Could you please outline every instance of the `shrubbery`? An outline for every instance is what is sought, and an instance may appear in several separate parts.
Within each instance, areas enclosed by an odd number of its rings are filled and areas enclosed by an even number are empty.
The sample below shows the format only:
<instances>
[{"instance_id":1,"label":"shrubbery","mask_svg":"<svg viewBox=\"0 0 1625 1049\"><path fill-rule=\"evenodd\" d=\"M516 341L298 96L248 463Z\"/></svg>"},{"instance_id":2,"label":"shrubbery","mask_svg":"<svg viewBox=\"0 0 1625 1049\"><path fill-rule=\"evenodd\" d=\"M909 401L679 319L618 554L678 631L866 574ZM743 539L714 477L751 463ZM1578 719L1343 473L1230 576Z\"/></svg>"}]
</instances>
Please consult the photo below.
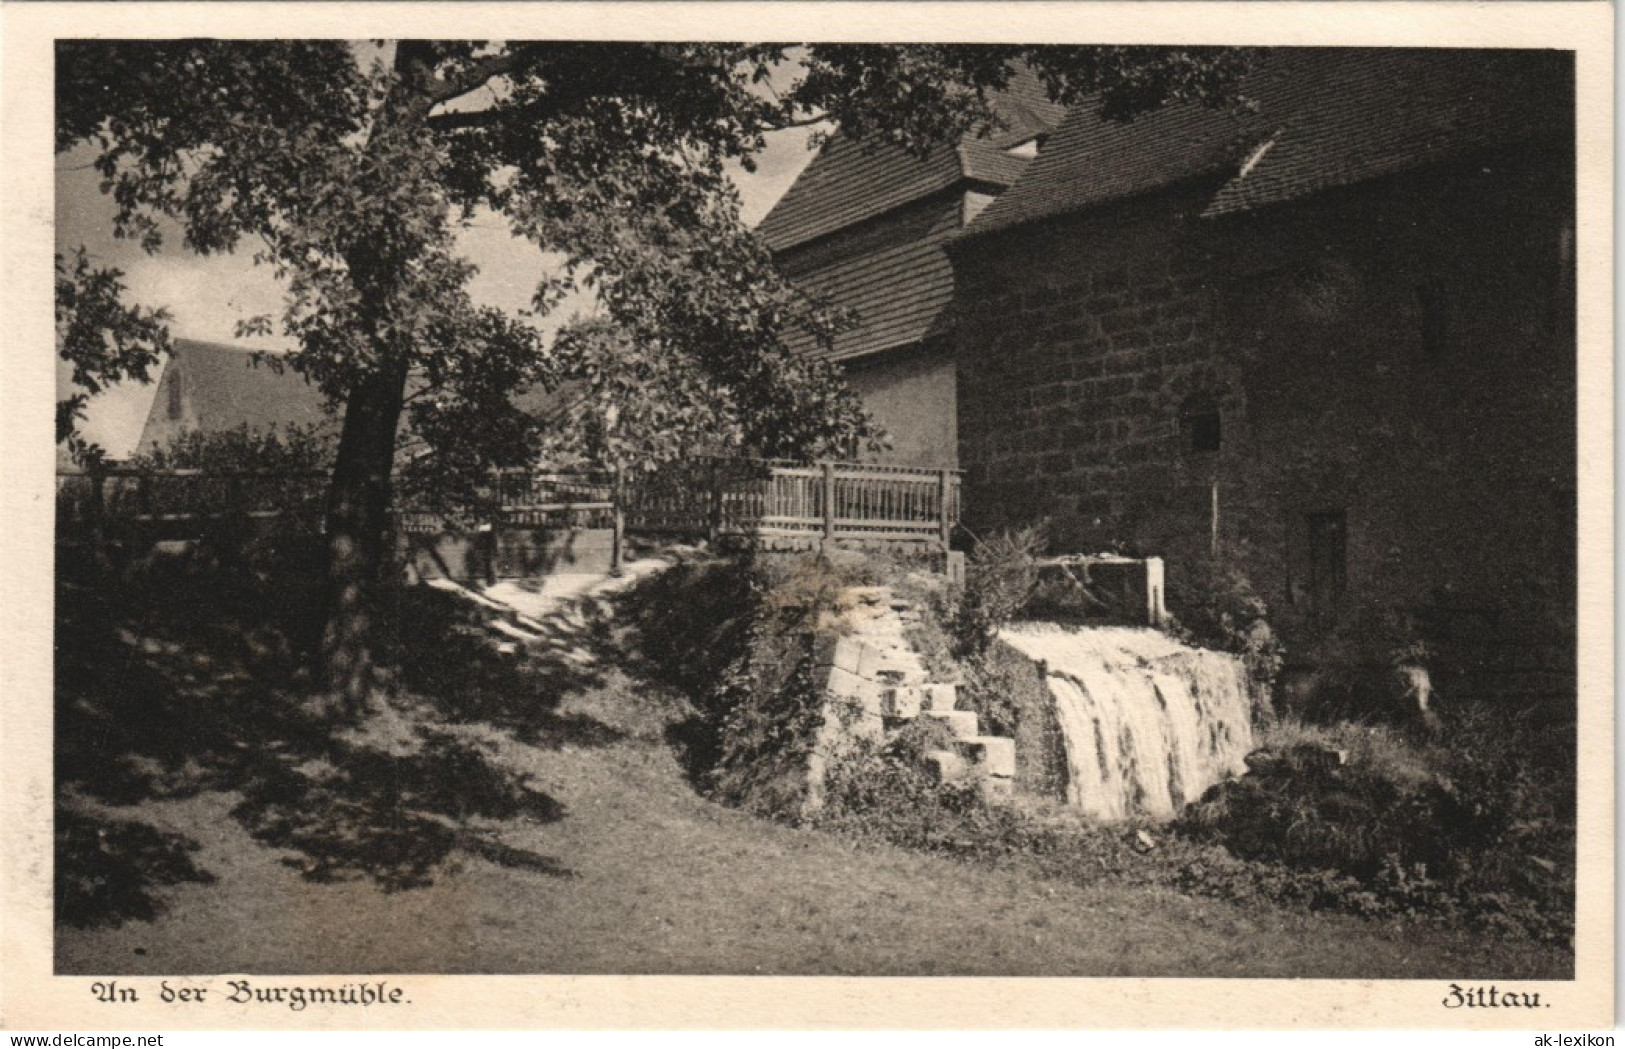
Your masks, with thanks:
<instances>
[{"instance_id":1,"label":"shrubbery","mask_svg":"<svg viewBox=\"0 0 1625 1049\"><path fill-rule=\"evenodd\" d=\"M1219 785L1188 809L1179 829L1200 840L1220 843L1241 858L1276 863L1298 871L1332 871L1357 883L1352 898L1362 909L1474 922L1538 937L1560 939L1572 932L1573 862L1572 781L1564 785L1559 766L1531 762L1526 751L1515 759L1506 744L1468 732L1447 747L1413 742L1392 728L1347 723L1324 728L1287 720L1269 732L1248 776Z\"/></svg>"},{"instance_id":2,"label":"shrubbery","mask_svg":"<svg viewBox=\"0 0 1625 1049\"><path fill-rule=\"evenodd\" d=\"M1272 714L1271 693L1284 661L1284 649L1269 622L1269 608L1232 555L1209 558L1196 558L1170 571L1166 596L1175 620L1166 627L1170 633L1200 647L1235 653L1242 658L1254 687L1255 721L1267 722Z\"/></svg>"},{"instance_id":3,"label":"shrubbery","mask_svg":"<svg viewBox=\"0 0 1625 1049\"><path fill-rule=\"evenodd\" d=\"M874 583L875 573L862 558L787 558L768 555L742 561L682 564L644 583L623 605L632 613L639 646L655 672L685 692L699 713L675 733L696 784L713 797L769 816L797 816L805 791L805 761L823 717L822 697L812 683L813 640L817 635L839 632L850 605L847 588Z\"/></svg>"},{"instance_id":4,"label":"shrubbery","mask_svg":"<svg viewBox=\"0 0 1625 1049\"><path fill-rule=\"evenodd\" d=\"M955 605L949 611L950 628L960 655L974 657L985 651L1001 626L1010 621L1026 606L1038 581L1036 558L1044 546L1046 526L1041 523L1018 530L1002 532L978 541L967 559L965 585Z\"/></svg>"},{"instance_id":5,"label":"shrubbery","mask_svg":"<svg viewBox=\"0 0 1625 1049\"><path fill-rule=\"evenodd\" d=\"M254 429L245 424L229 431L183 431L163 446L148 449L132 457L128 465L141 470L197 469L213 472L297 473L320 472L331 468L336 448L333 438L323 427L288 425L280 429Z\"/></svg>"},{"instance_id":6,"label":"shrubbery","mask_svg":"<svg viewBox=\"0 0 1625 1049\"><path fill-rule=\"evenodd\" d=\"M189 541L156 545L153 533L142 528L126 535L128 507L108 511L119 528L110 528L104 558L89 558L68 567L68 578L94 573L87 581L97 591L116 595L120 602L151 607L162 616L190 624L231 624L242 633L276 637L270 643L289 652L308 649L318 641L316 609L324 566L320 526L326 487L322 472L331 464L332 441L317 428L290 426L280 430L257 430L244 426L231 431L182 433L162 448L147 449L127 464L141 471L199 470L203 476L149 478L150 497L158 513L188 512L196 515L181 534ZM279 511L273 516L249 514L268 509ZM121 497L134 498L127 486Z\"/></svg>"},{"instance_id":7,"label":"shrubbery","mask_svg":"<svg viewBox=\"0 0 1625 1049\"><path fill-rule=\"evenodd\" d=\"M1316 673L1302 696L1296 697L1297 714L1316 721L1358 720L1410 725L1433 725L1438 711L1422 709L1407 671L1413 668L1428 676L1430 685L1437 653L1415 616L1400 608L1360 606L1341 618L1317 644L1315 655Z\"/></svg>"}]
</instances>

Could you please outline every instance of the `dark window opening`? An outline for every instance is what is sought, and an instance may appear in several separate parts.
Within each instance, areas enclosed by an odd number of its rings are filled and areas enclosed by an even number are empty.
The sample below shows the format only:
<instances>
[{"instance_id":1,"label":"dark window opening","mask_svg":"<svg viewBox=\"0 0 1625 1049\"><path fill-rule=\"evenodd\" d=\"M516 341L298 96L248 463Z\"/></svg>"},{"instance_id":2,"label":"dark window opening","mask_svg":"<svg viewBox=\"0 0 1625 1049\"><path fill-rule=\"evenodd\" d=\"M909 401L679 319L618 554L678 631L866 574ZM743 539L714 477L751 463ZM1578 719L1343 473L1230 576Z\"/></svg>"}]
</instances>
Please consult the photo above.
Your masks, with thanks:
<instances>
[{"instance_id":1,"label":"dark window opening","mask_svg":"<svg viewBox=\"0 0 1625 1049\"><path fill-rule=\"evenodd\" d=\"M1341 510L1309 513L1305 515L1308 534L1309 572L1307 594L1311 613L1322 616L1335 608L1346 588L1346 513Z\"/></svg>"},{"instance_id":2,"label":"dark window opening","mask_svg":"<svg viewBox=\"0 0 1625 1049\"><path fill-rule=\"evenodd\" d=\"M1220 449L1222 440L1221 415L1217 405L1209 397L1195 394L1182 405L1180 413L1180 429L1187 451L1194 453L1214 453Z\"/></svg>"},{"instance_id":3,"label":"dark window opening","mask_svg":"<svg viewBox=\"0 0 1625 1049\"><path fill-rule=\"evenodd\" d=\"M183 411L181 382L178 373L171 373L168 391L168 398L167 411L169 419L176 420L181 418Z\"/></svg>"},{"instance_id":4,"label":"dark window opening","mask_svg":"<svg viewBox=\"0 0 1625 1049\"><path fill-rule=\"evenodd\" d=\"M1557 240L1555 279L1552 283L1551 298L1543 324L1543 333L1548 338L1573 337L1576 306L1575 299L1575 232L1572 226L1566 224L1559 232Z\"/></svg>"},{"instance_id":5,"label":"dark window opening","mask_svg":"<svg viewBox=\"0 0 1625 1049\"><path fill-rule=\"evenodd\" d=\"M1441 283L1430 280L1418 286L1415 293L1418 310L1423 353L1430 358L1437 358L1443 355L1447 348L1449 331L1447 302Z\"/></svg>"}]
</instances>

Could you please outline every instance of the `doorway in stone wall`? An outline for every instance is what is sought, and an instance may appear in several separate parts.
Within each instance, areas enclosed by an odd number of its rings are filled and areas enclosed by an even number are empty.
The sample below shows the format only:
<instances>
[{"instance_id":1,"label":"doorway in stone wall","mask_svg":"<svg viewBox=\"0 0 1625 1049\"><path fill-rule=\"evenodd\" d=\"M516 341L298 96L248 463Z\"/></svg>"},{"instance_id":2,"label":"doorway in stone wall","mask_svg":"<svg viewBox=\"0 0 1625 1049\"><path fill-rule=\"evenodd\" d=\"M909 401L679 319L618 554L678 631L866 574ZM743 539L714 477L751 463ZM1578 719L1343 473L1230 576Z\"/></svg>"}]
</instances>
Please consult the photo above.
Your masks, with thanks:
<instances>
[{"instance_id":1,"label":"doorway in stone wall","mask_svg":"<svg viewBox=\"0 0 1625 1049\"><path fill-rule=\"evenodd\" d=\"M1340 603L1347 586L1347 531L1346 512L1340 509L1306 513L1308 565L1306 595L1310 616L1321 621L1332 615Z\"/></svg>"}]
</instances>

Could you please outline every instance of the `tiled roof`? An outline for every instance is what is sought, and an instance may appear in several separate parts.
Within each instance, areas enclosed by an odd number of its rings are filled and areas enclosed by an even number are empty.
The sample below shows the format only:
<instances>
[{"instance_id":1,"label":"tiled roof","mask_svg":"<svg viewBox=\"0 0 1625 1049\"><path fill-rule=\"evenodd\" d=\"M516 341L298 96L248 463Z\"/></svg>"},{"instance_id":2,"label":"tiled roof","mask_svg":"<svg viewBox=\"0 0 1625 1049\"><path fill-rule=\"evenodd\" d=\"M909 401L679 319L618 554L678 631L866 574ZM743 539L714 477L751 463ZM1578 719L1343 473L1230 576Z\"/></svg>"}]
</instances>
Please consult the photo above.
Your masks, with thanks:
<instances>
[{"instance_id":1,"label":"tiled roof","mask_svg":"<svg viewBox=\"0 0 1625 1049\"><path fill-rule=\"evenodd\" d=\"M797 278L797 283L810 293L826 296L855 315L857 326L838 335L828 358L840 361L915 342L930 333L953 294L953 273L940 239L918 241L865 255ZM791 347L809 353L816 347L811 337L792 338Z\"/></svg>"},{"instance_id":2,"label":"tiled roof","mask_svg":"<svg viewBox=\"0 0 1625 1049\"><path fill-rule=\"evenodd\" d=\"M1008 186L1030 161L1005 153L1006 149L1052 129L1063 117L1063 108L1050 102L1036 77L1026 72L1013 77L1006 90L991 97L992 108L1006 126L985 137L969 136L955 149L938 149L923 160L894 145L857 142L834 136L756 228L771 249L781 251L850 226L942 190L966 179Z\"/></svg>"},{"instance_id":3,"label":"tiled roof","mask_svg":"<svg viewBox=\"0 0 1625 1049\"><path fill-rule=\"evenodd\" d=\"M1103 121L1089 105L1074 110L1019 181L990 206L961 236L974 236L1145 193L1197 176L1232 173L1208 205L1208 216L1251 209L1458 156L1483 147L1572 132L1572 64L1564 52L1386 49L1281 49L1265 53L1241 89L1252 105L1225 110L1182 103L1123 124Z\"/></svg>"},{"instance_id":4,"label":"tiled roof","mask_svg":"<svg viewBox=\"0 0 1625 1049\"><path fill-rule=\"evenodd\" d=\"M1556 52L1490 52L1377 50L1318 65L1292 107L1284 99L1273 107L1286 113L1273 143L1246 172L1228 181L1211 203L1206 214L1214 215L1258 207L1448 159L1491 146L1508 145L1549 136L1572 135L1572 66L1567 56ZM1275 95L1292 92L1289 83L1278 77L1268 88Z\"/></svg>"}]
</instances>

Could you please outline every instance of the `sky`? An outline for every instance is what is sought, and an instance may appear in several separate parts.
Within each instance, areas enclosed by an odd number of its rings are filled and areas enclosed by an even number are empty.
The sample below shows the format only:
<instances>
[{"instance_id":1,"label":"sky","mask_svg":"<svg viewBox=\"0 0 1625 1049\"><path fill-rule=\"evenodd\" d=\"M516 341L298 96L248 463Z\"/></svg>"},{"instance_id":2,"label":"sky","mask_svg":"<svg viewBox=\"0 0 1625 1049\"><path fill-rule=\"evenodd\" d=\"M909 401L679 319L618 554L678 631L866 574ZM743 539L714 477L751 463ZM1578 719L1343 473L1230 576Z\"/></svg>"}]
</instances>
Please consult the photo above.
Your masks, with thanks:
<instances>
[{"instance_id":1,"label":"sky","mask_svg":"<svg viewBox=\"0 0 1625 1049\"><path fill-rule=\"evenodd\" d=\"M269 271L252 263L253 246L245 245L236 255L199 257L181 246L178 228L167 228L161 253L148 257L135 242L116 240L111 234L114 206L99 190L99 177L90 165L94 152L88 145L56 157L56 247L59 252L85 246L98 264L124 270L127 301L151 308L167 307L173 315L169 330L174 337L241 345L246 349L280 349L287 343L279 338L239 340L233 336L237 320L261 314L280 316L282 295ZM510 310L525 309L548 260L532 244L511 235L500 218L491 214L460 235L461 249L479 269L470 289L477 302ZM771 134L754 173L733 165L730 173L741 194L745 222L754 227L815 155L808 145L815 129L801 128ZM155 391L156 373L151 384L123 383L91 399L81 431L115 458L128 454L136 445ZM57 361L58 397L71 390L71 375L65 363ZM568 302L552 315L560 323L574 311Z\"/></svg>"}]
</instances>

